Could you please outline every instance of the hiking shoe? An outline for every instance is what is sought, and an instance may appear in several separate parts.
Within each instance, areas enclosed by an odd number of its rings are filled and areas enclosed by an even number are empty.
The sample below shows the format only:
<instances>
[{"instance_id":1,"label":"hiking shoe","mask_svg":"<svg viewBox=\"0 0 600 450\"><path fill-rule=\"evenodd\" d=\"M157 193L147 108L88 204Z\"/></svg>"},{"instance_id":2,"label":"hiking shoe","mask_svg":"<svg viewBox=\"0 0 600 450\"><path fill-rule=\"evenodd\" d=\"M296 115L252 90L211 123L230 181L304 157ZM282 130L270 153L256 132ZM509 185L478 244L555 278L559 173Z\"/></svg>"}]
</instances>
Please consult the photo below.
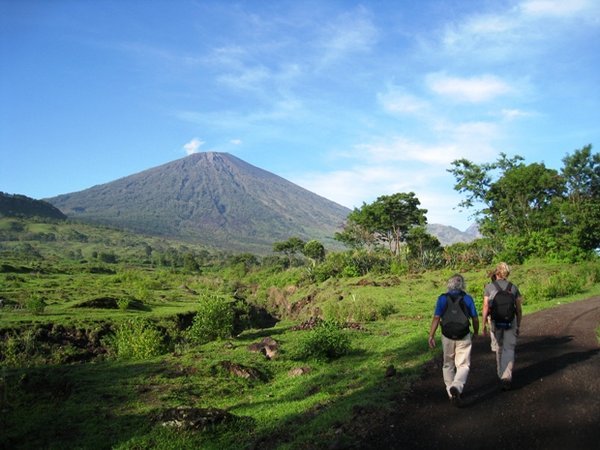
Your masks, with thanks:
<instances>
[{"instance_id":1,"label":"hiking shoe","mask_svg":"<svg viewBox=\"0 0 600 450\"><path fill-rule=\"evenodd\" d=\"M507 391L511 389L511 380L507 379L501 379L500 384L501 382L501 388L503 391Z\"/></svg>"},{"instance_id":2,"label":"hiking shoe","mask_svg":"<svg viewBox=\"0 0 600 450\"><path fill-rule=\"evenodd\" d=\"M451 387L449 391L451 396L450 399L451 403L455 406L459 406L460 404L460 393L459 391L455 386Z\"/></svg>"}]
</instances>

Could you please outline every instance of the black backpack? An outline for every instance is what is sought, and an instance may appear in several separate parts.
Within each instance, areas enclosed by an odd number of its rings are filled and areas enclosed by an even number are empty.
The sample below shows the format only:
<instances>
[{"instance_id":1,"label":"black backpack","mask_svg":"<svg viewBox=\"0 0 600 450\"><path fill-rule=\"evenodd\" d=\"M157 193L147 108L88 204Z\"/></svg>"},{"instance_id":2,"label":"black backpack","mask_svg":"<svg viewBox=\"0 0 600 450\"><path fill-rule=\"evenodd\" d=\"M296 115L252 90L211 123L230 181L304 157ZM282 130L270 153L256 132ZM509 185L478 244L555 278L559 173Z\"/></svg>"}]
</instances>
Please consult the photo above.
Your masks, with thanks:
<instances>
[{"instance_id":1,"label":"black backpack","mask_svg":"<svg viewBox=\"0 0 600 450\"><path fill-rule=\"evenodd\" d=\"M500 328L510 328L516 312L516 298L512 291L513 285L509 282L506 289L503 290L496 280L493 283L497 290L495 295L492 300L491 309L491 320Z\"/></svg>"},{"instance_id":2,"label":"black backpack","mask_svg":"<svg viewBox=\"0 0 600 450\"><path fill-rule=\"evenodd\" d=\"M448 338L454 340L461 339L469 333L469 314L464 299L465 293L461 292L458 294L454 294L446 293L447 305L445 310L441 317L441 322L442 334Z\"/></svg>"}]
</instances>

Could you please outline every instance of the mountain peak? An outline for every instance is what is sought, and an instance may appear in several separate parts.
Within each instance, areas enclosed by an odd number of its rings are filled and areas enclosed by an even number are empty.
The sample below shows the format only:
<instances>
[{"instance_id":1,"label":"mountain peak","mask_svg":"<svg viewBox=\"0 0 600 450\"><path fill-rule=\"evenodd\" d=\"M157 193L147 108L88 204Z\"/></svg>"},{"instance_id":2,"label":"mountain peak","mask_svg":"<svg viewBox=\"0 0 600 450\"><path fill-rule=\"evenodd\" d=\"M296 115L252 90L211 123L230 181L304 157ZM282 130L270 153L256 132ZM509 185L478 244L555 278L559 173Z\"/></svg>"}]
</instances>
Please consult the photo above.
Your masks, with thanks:
<instances>
[{"instance_id":1,"label":"mountain peak","mask_svg":"<svg viewBox=\"0 0 600 450\"><path fill-rule=\"evenodd\" d=\"M104 184L78 192L58 196L47 200L70 217L85 221L126 228L145 233L181 238L231 250L264 253L271 250L273 242L296 236L306 240L317 239L334 246L333 236L340 228L350 210L298 186L276 175L252 165L228 153L212 152L201 152Z\"/></svg>"}]
</instances>

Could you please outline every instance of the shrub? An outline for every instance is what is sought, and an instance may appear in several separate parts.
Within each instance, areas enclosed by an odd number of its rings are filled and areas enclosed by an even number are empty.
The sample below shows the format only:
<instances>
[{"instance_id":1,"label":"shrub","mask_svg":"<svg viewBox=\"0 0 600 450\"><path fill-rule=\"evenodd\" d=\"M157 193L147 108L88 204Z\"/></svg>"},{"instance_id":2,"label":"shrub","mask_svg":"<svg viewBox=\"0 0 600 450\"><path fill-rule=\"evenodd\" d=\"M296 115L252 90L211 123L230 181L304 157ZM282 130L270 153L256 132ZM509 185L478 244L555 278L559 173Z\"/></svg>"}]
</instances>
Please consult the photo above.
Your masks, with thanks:
<instances>
[{"instance_id":1,"label":"shrub","mask_svg":"<svg viewBox=\"0 0 600 450\"><path fill-rule=\"evenodd\" d=\"M28 367L35 362L36 347L35 332L32 328L25 330L22 334L14 333L10 333L6 335L4 339L0 340L0 366L9 367Z\"/></svg>"},{"instance_id":2,"label":"shrub","mask_svg":"<svg viewBox=\"0 0 600 450\"><path fill-rule=\"evenodd\" d=\"M234 321L235 316L232 303L219 295L212 293L206 293L202 297L199 303L198 309L188 333L190 340L197 343L205 343L214 340L230 337L233 331Z\"/></svg>"},{"instance_id":3,"label":"shrub","mask_svg":"<svg viewBox=\"0 0 600 450\"><path fill-rule=\"evenodd\" d=\"M117 305L120 310L124 311L128 309L130 305L130 300L125 298L120 298L118 299L117 300Z\"/></svg>"},{"instance_id":4,"label":"shrub","mask_svg":"<svg viewBox=\"0 0 600 450\"><path fill-rule=\"evenodd\" d=\"M26 304L26 308L34 314L41 314L45 311L46 304L45 300L38 295L34 294L27 300Z\"/></svg>"},{"instance_id":5,"label":"shrub","mask_svg":"<svg viewBox=\"0 0 600 450\"><path fill-rule=\"evenodd\" d=\"M307 332L306 336L301 341L297 356L298 359L305 359L309 358L322 359L333 359L347 354L350 350L350 339L337 321L326 320L321 322L313 329Z\"/></svg>"},{"instance_id":6,"label":"shrub","mask_svg":"<svg viewBox=\"0 0 600 450\"><path fill-rule=\"evenodd\" d=\"M105 343L109 347L109 351L115 356L120 359L141 360L162 354L165 350L164 336L152 323L145 319L136 318L127 320L120 323L114 328L114 333L107 338Z\"/></svg>"}]
</instances>

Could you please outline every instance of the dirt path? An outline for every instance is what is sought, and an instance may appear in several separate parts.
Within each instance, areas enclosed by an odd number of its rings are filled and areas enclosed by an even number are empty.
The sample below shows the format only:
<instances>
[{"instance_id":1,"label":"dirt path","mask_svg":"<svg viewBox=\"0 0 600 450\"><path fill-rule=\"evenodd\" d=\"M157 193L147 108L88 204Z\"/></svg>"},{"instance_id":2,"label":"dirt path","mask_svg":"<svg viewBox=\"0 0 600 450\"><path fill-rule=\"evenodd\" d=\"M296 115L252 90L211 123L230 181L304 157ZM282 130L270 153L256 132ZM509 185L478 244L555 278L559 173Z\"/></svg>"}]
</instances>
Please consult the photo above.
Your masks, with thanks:
<instances>
[{"instance_id":1,"label":"dirt path","mask_svg":"<svg viewBox=\"0 0 600 450\"><path fill-rule=\"evenodd\" d=\"M464 392L462 407L456 408L449 403L444 388L439 357L428 366L421 380L415 384L410 395L399 402L398 410L392 415L377 418L370 426L358 426L350 434L357 433L356 448L367 449L482 449L486 448L515 449L570 449L583 450L600 448L600 349L595 331L600 321L600 296L525 316L517 348L512 390L505 392L499 390L495 373L495 358L489 347L489 338L478 338L474 344L469 380Z\"/></svg>"}]
</instances>

